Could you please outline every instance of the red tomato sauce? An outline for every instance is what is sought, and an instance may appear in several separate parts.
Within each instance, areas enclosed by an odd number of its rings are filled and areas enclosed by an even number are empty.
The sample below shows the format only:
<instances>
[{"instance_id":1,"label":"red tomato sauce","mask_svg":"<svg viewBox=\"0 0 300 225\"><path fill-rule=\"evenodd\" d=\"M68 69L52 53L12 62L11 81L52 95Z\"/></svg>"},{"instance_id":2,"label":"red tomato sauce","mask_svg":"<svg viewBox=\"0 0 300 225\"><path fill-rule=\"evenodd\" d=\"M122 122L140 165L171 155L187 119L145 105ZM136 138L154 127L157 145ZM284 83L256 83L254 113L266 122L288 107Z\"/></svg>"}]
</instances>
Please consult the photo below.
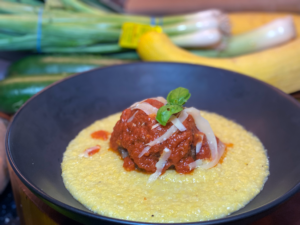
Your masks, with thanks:
<instances>
[{"instance_id":1,"label":"red tomato sauce","mask_svg":"<svg viewBox=\"0 0 300 225\"><path fill-rule=\"evenodd\" d=\"M134 110L129 109L125 109L122 113L120 120L115 125L110 141L110 146L113 151L118 152L118 147L120 146L128 150L129 156L125 158L123 166L126 170L134 170L135 165L143 171L154 173L156 170L156 165L164 149L167 148L172 152L162 172L163 174L169 167L174 168L179 173L184 173L184 174L192 172L189 167L189 163L193 162L198 159L210 159L211 155L209 146L205 135L198 130L195 124L193 117L189 115L187 119L182 123L186 128L186 130L182 132L178 130L170 137L162 143L152 146L148 152L141 157L139 155L145 147L146 144L156 139L165 133L173 124L170 122L164 126L160 125L152 130L153 125L157 124L155 117L149 116L143 111L138 109ZM165 104L153 99L147 99L146 102L157 108L159 108ZM198 154L192 153L191 148L194 148L199 141L202 141L202 146ZM131 122L126 121L137 111L138 111Z\"/></svg>"},{"instance_id":2,"label":"red tomato sauce","mask_svg":"<svg viewBox=\"0 0 300 225\"><path fill-rule=\"evenodd\" d=\"M126 170L129 171L135 170L135 165L134 163L128 155L125 159L124 157L124 161L123 165Z\"/></svg>"},{"instance_id":3,"label":"red tomato sauce","mask_svg":"<svg viewBox=\"0 0 300 225\"><path fill-rule=\"evenodd\" d=\"M100 145L99 148L93 150L88 153L89 156L91 156L99 152L100 150Z\"/></svg>"},{"instance_id":4,"label":"red tomato sauce","mask_svg":"<svg viewBox=\"0 0 300 225\"><path fill-rule=\"evenodd\" d=\"M91 156L99 152L101 148L101 146L100 145L96 145L96 146L89 148L84 151L84 154L88 154L86 155Z\"/></svg>"},{"instance_id":5,"label":"red tomato sauce","mask_svg":"<svg viewBox=\"0 0 300 225\"><path fill-rule=\"evenodd\" d=\"M102 130L98 130L100 131L96 131L91 134L91 136L93 139L97 139L104 140L104 141L108 140L108 138L110 134L109 132Z\"/></svg>"}]
</instances>

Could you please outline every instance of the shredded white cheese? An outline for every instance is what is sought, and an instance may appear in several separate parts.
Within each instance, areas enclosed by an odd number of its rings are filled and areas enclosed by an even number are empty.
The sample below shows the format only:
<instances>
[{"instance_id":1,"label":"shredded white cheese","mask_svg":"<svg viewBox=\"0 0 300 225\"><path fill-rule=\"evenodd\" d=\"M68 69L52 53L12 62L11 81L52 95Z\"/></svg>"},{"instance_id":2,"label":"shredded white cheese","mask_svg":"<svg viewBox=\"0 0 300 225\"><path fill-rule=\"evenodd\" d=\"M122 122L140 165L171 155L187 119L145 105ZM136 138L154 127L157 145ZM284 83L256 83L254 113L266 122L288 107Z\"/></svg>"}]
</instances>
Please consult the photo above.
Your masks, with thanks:
<instances>
[{"instance_id":1,"label":"shredded white cheese","mask_svg":"<svg viewBox=\"0 0 300 225\"><path fill-rule=\"evenodd\" d=\"M196 145L196 154L199 153L202 146L202 140L200 143L199 141Z\"/></svg>"},{"instance_id":2,"label":"shredded white cheese","mask_svg":"<svg viewBox=\"0 0 300 225\"><path fill-rule=\"evenodd\" d=\"M190 170L194 169L202 165L203 163L204 162L200 159L197 160L189 164L189 166Z\"/></svg>"},{"instance_id":3,"label":"shredded white cheese","mask_svg":"<svg viewBox=\"0 0 300 225\"><path fill-rule=\"evenodd\" d=\"M183 131L187 130L186 129L186 128L182 123L176 116L172 115L170 118L170 122L174 123L172 124L176 126L178 130Z\"/></svg>"},{"instance_id":4,"label":"shredded white cheese","mask_svg":"<svg viewBox=\"0 0 300 225\"><path fill-rule=\"evenodd\" d=\"M127 121L127 122L131 122L134 118L135 116L138 111L136 111Z\"/></svg>"},{"instance_id":5,"label":"shredded white cheese","mask_svg":"<svg viewBox=\"0 0 300 225\"><path fill-rule=\"evenodd\" d=\"M167 100L163 97L159 96L159 97L154 98L150 98L158 101L159 101L165 105L167 104Z\"/></svg>"},{"instance_id":6,"label":"shredded white cheese","mask_svg":"<svg viewBox=\"0 0 300 225\"><path fill-rule=\"evenodd\" d=\"M211 151L211 155L212 161L209 162L209 163L202 166L200 167L208 169L216 165L217 164L220 157L219 158L217 147L217 143L216 138L212 129L209 123L206 119L201 116L200 111L192 107L191 108L187 108L184 110L194 118L198 130L206 135L207 141Z\"/></svg>"},{"instance_id":7,"label":"shredded white cheese","mask_svg":"<svg viewBox=\"0 0 300 225\"><path fill-rule=\"evenodd\" d=\"M158 123L154 125L150 128L153 129L154 129L160 125L159 123Z\"/></svg>"},{"instance_id":8,"label":"shredded white cheese","mask_svg":"<svg viewBox=\"0 0 300 225\"><path fill-rule=\"evenodd\" d=\"M175 125L174 125L170 127L163 135L152 141L145 145L151 146L155 146L153 145L159 144L163 142L169 138L174 133L178 130L177 129Z\"/></svg>"},{"instance_id":9,"label":"shredded white cheese","mask_svg":"<svg viewBox=\"0 0 300 225\"><path fill-rule=\"evenodd\" d=\"M170 157L171 153L171 151L167 148L166 147L163 151L162 155L160 156L159 160L156 164L156 169L155 173L152 174L149 178L148 183L150 183L156 180L161 174L161 173L167 162L169 157Z\"/></svg>"},{"instance_id":10,"label":"shredded white cheese","mask_svg":"<svg viewBox=\"0 0 300 225\"><path fill-rule=\"evenodd\" d=\"M135 106L131 108L131 110L135 109L139 109L145 112L147 115L154 114L156 115L158 110L156 107L154 107L150 104L146 102L141 102L143 103L139 103L135 105Z\"/></svg>"},{"instance_id":11,"label":"shredded white cheese","mask_svg":"<svg viewBox=\"0 0 300 225\"><path fill-rule=\"evenodd\" d=\"M164 104L165 106L167 104L167 100L164 98L160 96L155 98L151 98L149 99L153 99L158 101ZM135 105L143 102L148 99L145 99L139 102L134 103L134 104L129 107L130 108L134 107Z\"/></svg>"},{"instance_id":12,"label":"shredded white cheese","mask_svg":"<svg viewBox=\"0 0 300 225\"><path fill-rule=\"evenodd\" d=\"M152 141L145 145L150 146L152 146L151 147L157 144L159 144L165 141L170 137L177 131L177 127L174 125L170 127L163 135ZM178 119L181 124L188 116L188 114L183 111L179 116ZM147 148L147 147L140 153L139 157L141 157L151 148Z\"/></svg>"},{"instance_id":13,"label":"shredded white cheese","mask_svg":"<svg viewBox=\"0 0 300 225\"><path fill-rule=\"evenodd\" d=\"M143 150L139 155L139 158L141 158L144 154L148 152L151 147L150 146L146 146Z\"/></svg>"}]
</instances>

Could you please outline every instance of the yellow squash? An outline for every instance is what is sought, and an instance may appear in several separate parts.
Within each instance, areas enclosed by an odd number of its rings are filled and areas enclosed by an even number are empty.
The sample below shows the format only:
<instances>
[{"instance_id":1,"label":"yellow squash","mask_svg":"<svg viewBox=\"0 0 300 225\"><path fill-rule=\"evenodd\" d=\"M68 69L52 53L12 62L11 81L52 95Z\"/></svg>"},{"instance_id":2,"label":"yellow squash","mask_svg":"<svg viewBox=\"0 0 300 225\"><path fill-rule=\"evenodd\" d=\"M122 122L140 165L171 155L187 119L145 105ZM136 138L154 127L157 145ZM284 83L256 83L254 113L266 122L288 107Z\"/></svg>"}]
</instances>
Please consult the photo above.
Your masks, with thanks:
<instances>
[{"instance_id":1,"label":"yellow squash","mask_svg":"<svg viewBox=\"0 0 300 225\"><path fill-rule=\"evenodd\" d=\"M266 82L278 88L287 93L291 93L300 90L300 16L294 16L298 34L298 38L283 45L259 52L232 58L224 58L220 59L216 58L207 58L194 55L185 50L174 45L166 35L162 33L150 32L142 36L139 43L137 51L142 59L148 61L157 61L180 62L204 65L225 69L241 73L258 79ZM236 34L251 30L268 22L273 19L288 15L286 14L251 13L239 14L231 14L230 17L232 23L233 31Z\"/></svg>"},{"instance_id":2,"label":"yellow squash","mask_svg":"<svg viewBox=\"0 0 300 225\"><path fill-rule=\"evenodd\" d=\"M293 16L294 23L297 30L297 34L299 38L300 36L300 17L299 15L283 13L267 13L251 12L247 13L242 12L244 13L230 13L229 16L232 26L232 33L233 35L242 33L247 32L254 29L259 27L278 18L281 18L286 16L289 15Z\"/></svg>"}]
</instances>

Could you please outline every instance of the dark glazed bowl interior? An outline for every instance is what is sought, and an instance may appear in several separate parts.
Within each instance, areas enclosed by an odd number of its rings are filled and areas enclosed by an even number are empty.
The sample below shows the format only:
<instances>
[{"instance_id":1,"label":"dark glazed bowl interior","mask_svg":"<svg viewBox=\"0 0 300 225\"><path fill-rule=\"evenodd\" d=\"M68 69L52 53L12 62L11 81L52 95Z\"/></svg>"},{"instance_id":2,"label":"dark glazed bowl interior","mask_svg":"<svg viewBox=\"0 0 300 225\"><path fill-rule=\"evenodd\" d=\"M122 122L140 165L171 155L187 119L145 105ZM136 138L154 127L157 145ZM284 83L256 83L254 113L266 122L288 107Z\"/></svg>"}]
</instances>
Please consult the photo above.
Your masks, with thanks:
<instances>
[{"instance_id":1,"label":"dark glazed bowl interior","mask_svg":"<svg viewBox=\"0 0 300 225\"><path fill-rule=\"evenodd\" d=\"M80 74L66 79L51 86L33 98L23 106L15 116L8 133L6 142L8 158L14 170L27 187L46 201L57 210L85 224L95 224L101 221L106 223L135 223L123 220L119 220L94 214L74 199L65 188L61 176L61 168L62 156L68 144L81 130L97 120L123 110L135 102L150 97L162 96L166 97L169 91L180 86L188 88L192 95L186 106L193 106L197 108L218 113L242 125L249 131L257 135L267 149L270 162L270 176L261 193L256 197L244 208L222 219L198 223L205 224L227 223L234 221L248 219L267 211L285 200L299 190L300 172L300 106L294 99L280 91L260 81L232 72L208 67L185 64L165 63L135 63L98 69Z\"/></svg>"}]
</instances>

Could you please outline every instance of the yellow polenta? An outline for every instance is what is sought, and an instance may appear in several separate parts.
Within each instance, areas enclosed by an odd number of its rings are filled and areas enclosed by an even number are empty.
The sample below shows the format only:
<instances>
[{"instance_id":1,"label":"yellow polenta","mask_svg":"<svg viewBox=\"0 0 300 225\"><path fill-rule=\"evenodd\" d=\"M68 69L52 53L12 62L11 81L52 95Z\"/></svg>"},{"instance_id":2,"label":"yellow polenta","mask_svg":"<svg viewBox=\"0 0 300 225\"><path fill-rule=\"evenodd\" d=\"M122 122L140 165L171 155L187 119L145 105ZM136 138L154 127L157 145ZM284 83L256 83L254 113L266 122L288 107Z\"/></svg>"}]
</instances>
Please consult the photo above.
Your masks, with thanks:
<instances>
[{"instance_id":1,"label":"yellow polenta","mask_svg":"<svg viewBox=\"0 0 300 225\"><path fill-rule=\"evenodd\" d=\"M154 182L147 185L149 175L134 171L130 172L124 171L123 162L117 154L109 150L109 141L93 140L90 135L93 131L102 130L112 132L115 124L120 117L119 113L98 121L79 133L77 137L71 141L64 155L62 165L62 175L66 187L75 198L89 209L101 215L129 220L151 222L181 222L210 220L223 217L243 207L261 191L269 173L268 158L261 142L254 136L239 125L220 116L212 113L202 112L202 116L208 120L217 137L225 143L233 143L233 147L229 148L223 163L209 170L197 169L190 175L181 175L172 170L168 171ZM97 144L101 146L100 152L88 158L80 157L84 150Z\"/></svg>"}]
</instances>

